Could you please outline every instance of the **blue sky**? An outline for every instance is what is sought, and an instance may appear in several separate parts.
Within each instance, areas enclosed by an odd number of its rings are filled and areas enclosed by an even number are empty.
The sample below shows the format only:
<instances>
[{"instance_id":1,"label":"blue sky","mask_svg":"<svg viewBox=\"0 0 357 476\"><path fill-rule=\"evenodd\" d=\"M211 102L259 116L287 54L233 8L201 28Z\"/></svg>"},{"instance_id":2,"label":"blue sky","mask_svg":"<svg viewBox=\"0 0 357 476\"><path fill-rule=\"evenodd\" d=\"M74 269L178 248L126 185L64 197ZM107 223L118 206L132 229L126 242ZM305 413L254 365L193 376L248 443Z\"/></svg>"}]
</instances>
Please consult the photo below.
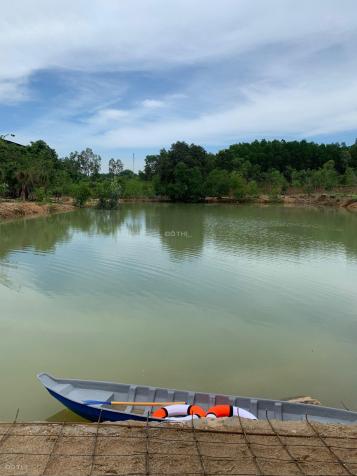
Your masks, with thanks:
<instances>
[{"instance_id":1,"label":"blue sky","mask_svg":"<svg viewBox=\"0 0 357 476\"><path fill-rule=\"evenodd\" d=\"M157 152L178 139L198 143L213 151L236 142L267 138L354 142L357 134L357 2L352 0L153 0L98 0L73 2L68 0L13 0L2 5L0 23L0 133L13 132L20 143L43 138L63 156L74 150L90 147L102 155L104 168L110 157L120 158L131 168L131 155L135 151L137 168L142 167L145 154Z\"/></svg>"}]
</instances>

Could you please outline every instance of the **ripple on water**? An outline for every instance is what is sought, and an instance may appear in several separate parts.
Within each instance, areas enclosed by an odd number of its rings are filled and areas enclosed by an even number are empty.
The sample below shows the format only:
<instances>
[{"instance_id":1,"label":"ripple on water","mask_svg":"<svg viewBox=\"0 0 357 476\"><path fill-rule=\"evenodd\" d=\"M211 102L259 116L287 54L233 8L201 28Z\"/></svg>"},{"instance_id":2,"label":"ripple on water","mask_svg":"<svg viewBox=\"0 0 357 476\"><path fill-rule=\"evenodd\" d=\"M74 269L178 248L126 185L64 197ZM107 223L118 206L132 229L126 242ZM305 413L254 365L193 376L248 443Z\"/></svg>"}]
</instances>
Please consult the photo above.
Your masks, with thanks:
<instances>
[{"instance_id":1,"label":"ripple on water","mask_svg":"<svg viewBox=\"0 0 357 476\"><path fill-rule=\"evenodd\" d=\"M6 315L7 332L0 333L0 359L2 349L18 349L19 360L1 359L5 375L18 375L20 381L36 373L41 362L59 374L91 376L97 378L154 383L159 374L162 385L200 388L233 393L239 387L241 393L272 396L308 393L327 403L337 403L357 393L354 364L357 354L355 343L357 298L354 287L357 280L357 246L355 235L357 220L349 217L313 212L250 207L156 206L139 205L135 207L123 207L118 213L110 214L83 210L52 221L43 220L40 226L27 222L25 231L17 226L9 227L5 240L0 239L0 317ZM46 398L41 394L37 397L41 409ZM168 236L168 231L180 231L177 237Z\"/></svg>"}]
</instances>

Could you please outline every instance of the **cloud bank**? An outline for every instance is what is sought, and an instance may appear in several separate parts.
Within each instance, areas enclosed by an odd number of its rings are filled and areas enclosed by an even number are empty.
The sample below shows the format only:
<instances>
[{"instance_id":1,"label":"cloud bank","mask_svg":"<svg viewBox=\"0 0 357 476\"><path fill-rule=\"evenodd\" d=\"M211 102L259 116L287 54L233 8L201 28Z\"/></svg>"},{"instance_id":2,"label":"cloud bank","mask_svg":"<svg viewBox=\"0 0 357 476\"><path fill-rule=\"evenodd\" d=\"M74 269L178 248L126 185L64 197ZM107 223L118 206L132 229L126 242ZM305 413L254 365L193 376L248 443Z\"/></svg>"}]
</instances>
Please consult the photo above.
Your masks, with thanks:
<instances>
[{"instance_id":1,"label":"cloud bank","mask_svg":"<svg viewBox=\"0 0 357 476\"><path fill-rule=\"evenodd\" d=\"M177 139L199 142L207 146L224 146L230 142L265 137L293 138L341 135L357 131L357 2L353 0L299 0L216 0L137 0L75 1L15 0L2 6L0 21L0 130L13 130L26 141L42 137L63 152L89 145L110 154L118 154L127 149L144 149L166 146Z\"/></svg>"}]
</instances>

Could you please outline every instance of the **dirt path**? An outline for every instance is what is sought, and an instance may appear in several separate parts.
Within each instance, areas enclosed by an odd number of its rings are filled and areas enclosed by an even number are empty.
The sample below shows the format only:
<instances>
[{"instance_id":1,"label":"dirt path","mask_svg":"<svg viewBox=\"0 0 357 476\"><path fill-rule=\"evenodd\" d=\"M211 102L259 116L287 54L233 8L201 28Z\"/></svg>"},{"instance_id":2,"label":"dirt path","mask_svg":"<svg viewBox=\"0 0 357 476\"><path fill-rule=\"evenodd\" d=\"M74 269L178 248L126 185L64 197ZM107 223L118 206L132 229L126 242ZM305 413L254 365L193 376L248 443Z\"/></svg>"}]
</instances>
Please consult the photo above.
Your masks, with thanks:
<instances>
[{"instance_id":1,"label":"dirt path","mask_svg":"<svg viewBox=\"0 0 357 476\"><path fill-rule=\"evenodd\" d=\"M203 421L178 425L126 422L122 424L28 423L0 423L0 476L47 476L152 475L269 475L273 476L306 475L346 475L357 474L357 426L327 425L305 422L255 422L232 418L224 420L215 421L208 424Z\"/></svg>"}]
</instances>

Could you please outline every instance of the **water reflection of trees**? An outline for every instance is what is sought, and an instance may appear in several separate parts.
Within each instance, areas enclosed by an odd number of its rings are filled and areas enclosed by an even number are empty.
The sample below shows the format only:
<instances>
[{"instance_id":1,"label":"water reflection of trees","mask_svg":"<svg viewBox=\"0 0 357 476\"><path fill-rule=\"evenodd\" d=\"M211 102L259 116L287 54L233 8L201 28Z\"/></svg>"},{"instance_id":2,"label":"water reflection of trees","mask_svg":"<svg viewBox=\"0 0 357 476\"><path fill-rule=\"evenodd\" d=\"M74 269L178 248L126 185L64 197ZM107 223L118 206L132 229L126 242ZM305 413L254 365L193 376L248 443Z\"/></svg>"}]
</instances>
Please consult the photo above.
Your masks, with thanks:
<instances>
[{"instance_id":1,"label":"water reflection of trees","mask_svg":"<svg viewBox=\"0 0 357 476\"><path fill-rule=\"evenodd\" d=\"M125 225L125 230L134 236L140 234L144 229L147 234L159 237L164 247L173 259L185 260L200 255L205 242L231 253L250 253L257 256L266 253L274 253L305 254L310 251L332 250L337 249L343 250L353 258L357 258L357 215L336 209L313 209L295 208L222 205L152 204L127 204L114 211L80 210L70 213L4 223L0 225L0 259L4 259L12 251L31 249L37 252L53 252L57 244L70 241L75 233L81 232L90 235L116 235Z\"/></svg>"},{"instance_id":2,"label":"water reflection of trees","mask_svg":"<svg viewBox=\"0 0 357 476\"><path fill-rule=\"evenodd\" d=\"M69 241L71 237L71 223L72 219L69 213L68 214L54 215L48 218L41 217L34 219L26 219L0 224L0 258L6 257L9 252L18 250L31 249L38 252L49 252L53 251L57 243Z\"/></svg>"},{"instance_id":3,"label":"water reflection of trees","mask_svg":"<svg viewBox=\"0 0 357 476\"><path fill-rule=\"evenodd\" d=\"M205 214L205 238L221 249L225 249L230 252L244 252L253 254L257 256L264 254L291 254L298 255L315 251L344 250L348 256L357 258L357 216L348 211L337 209L326 209L273 206L264 207L250 206L218 206L210 206L209 212Z\"/></svg>"},{"instance_id":4,"label":"water reflection of trees","mask_svg":"<svg viewBox=\"0 0 357 476\"><path fill-rule=\"evenodd\" d=\"M164 247L175 260L187 259L197 256L201 253L204 243L204 207L200 205L172 204L157 204L147 208L145 219L146 232L159 235Z\"/></svg>"}]
</instances>

